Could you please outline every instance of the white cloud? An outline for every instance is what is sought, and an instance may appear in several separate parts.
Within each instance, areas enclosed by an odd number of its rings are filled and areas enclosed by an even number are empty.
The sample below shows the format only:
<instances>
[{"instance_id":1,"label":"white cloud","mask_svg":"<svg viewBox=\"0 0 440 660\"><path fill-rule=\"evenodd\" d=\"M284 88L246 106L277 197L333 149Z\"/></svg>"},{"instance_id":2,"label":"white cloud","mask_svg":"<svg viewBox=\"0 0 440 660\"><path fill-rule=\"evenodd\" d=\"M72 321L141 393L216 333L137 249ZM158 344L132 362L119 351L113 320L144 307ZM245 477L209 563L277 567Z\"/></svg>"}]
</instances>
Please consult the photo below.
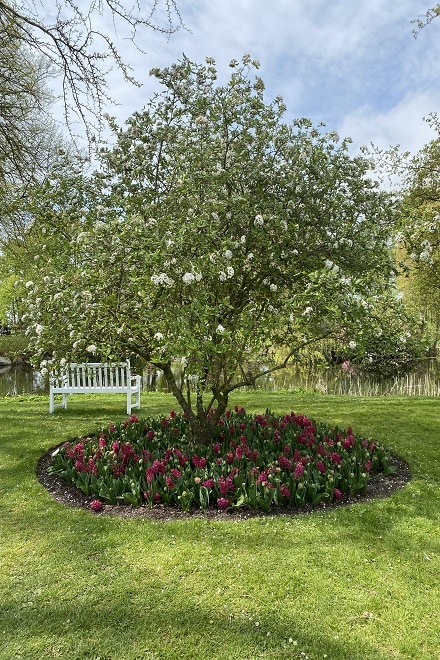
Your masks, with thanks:
<instances>
[{"instance_id":1,"label":"white cloud","mask_svg":"<svg viewBox=\"0 0 440 660\"><path fill-rule=\"evenodd\" d=\"M402 150L414 153L421 149L425 144L436 137L433 130L423 118L429 114L431 108L440 108L440 93L431 94L419 93L405 97L394 106L385 111L379 112L373 107L362 107L344 117L339 127L340 136L351 136L355 148L373 143L377 147L384 149L393 146L401 145Z\"/></svg>"},{"instance_id":2,"label":"white cloud","mask_svg":"<svg viewBox=\"0 0 440 660\"><path fill-rule=\"evenodd\" d=\"M268 100L282 94L288 107L287 120L301 116L308 116L316 123L323 121L330 128L354 139L355 144L374 143L383 146L400 143L403 149L416 150L434 136L422 118L439 107L437 63L440 59L439 19L422 31L417 40L413 39L411 20L421 11L412 0L403 0L391 3L387 0L366 0L359 4L350 0L311 0L307 2L252 0L176 0L188 29L180 31L169 38L149 30L140 35L139 43L143 53L135 49L123 31L119 31L116 43L123 57L133 66L135 76L144 85L139 89L131 87L115 71L108 76L110 92L119 105L104 110L116 115L120 124L136 110L140 110L158 88L157 81L147 76L150 68L167 66L181 58L183 53L201 63L208 54L217 60L220 82L229 75L228 61L247 53L261 61L260 74L265 82ZM90 0L78 0L83 4Z\"/></svg>"}]
</instances>

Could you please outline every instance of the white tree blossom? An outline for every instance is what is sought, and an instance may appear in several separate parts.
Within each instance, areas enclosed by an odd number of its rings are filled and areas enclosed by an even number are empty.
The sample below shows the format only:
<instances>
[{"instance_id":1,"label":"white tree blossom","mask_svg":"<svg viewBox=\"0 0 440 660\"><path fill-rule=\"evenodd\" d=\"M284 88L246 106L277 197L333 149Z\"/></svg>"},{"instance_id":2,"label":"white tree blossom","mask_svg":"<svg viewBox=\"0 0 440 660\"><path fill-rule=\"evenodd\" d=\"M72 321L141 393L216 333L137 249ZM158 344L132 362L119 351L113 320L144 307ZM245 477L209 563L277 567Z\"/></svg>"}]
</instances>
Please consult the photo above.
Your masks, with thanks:
<instances>
[{"instance_id":1,"label":"white tree blossom","mask_svg":"<svg viewBox=\"0 0 440 660\"><path fill-rule=\"evenodd\" d=\"M259 64L246 58L234 62L230 79L223 86L217 82L212 62L200 66L187 59L155 73L164 88L145 108L128 119L124 129L116 129L114 145L100 151L100 170L93 179L96 195L65 223L74 239L52 255L52 264L41 276L41 291L29 293L29 315L45 328L35 345L41 356L48 348L67 358L83 354L92 344L103 358L137 354L163 371L168 385L188 417L194 437L208 442L211 425L225 410L230 392L237 388L254 385L265 373L285 367L303 345L328 337L356 337L366 330L371 307L362 306L389 296L391 263L389 248L390 229L395 220L393 199L368 178L371 161L349 155L348 142L323 133L307 119L284 123L282 101L265 102L263 82L250 71ZM185 356L182 380L172 370L174 360ZM285 346L287 358L272 362L276 346ZM63 292L66 311L53 299L56 292ZM69 323L75 331L71 338L65 328ZM98 215L103 224L93 231ZM86 240L75 240L83 232ZM90 297L77 295L88 290Z\"/></svg>"}]
</instances>

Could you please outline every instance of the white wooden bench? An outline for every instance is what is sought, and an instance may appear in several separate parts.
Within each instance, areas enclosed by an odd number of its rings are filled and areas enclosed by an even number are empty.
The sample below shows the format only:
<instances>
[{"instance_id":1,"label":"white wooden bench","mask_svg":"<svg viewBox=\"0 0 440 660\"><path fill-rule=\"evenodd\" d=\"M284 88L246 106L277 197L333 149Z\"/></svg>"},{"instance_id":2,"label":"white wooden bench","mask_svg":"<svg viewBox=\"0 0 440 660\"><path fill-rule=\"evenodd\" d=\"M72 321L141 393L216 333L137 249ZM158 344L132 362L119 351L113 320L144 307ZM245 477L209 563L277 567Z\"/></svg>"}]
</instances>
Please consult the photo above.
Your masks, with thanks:
<instances>
[{"instance_id":1,"label":"white wooden bench","mask_svg":"<svg viewBox=\"0 0 440 660\"><path fill-rule=\"evenodd\" d=\"M58 375L52 375L50 379L50 393L49 412L53 414L55 407L67 408L67 398L68 394L117 393L127 394L127 414L130 415L132 407L140 408L141 376L131 374L130 361L117 363L73 363L65 365ZM54 398L56 394L62 394L62 403L55 405ZM135 402L132 404L132 396L135 396Z\"/></svg>"}]
</instances>

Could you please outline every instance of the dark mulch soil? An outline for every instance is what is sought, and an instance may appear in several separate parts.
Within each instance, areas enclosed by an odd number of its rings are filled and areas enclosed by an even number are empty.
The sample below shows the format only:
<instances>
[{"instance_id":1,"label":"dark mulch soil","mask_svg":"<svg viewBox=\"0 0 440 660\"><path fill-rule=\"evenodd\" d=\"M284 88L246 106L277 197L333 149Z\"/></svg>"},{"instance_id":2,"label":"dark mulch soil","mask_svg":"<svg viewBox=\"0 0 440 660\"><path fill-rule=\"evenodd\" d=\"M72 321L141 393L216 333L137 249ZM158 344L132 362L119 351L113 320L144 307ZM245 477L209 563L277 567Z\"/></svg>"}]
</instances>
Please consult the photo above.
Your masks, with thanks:
<instances>
[{"instance_id":1,"label":"dark mulch soil","mask_svg":"<svg viewBox=\"0 0 440 660\"><path fill-rule=\"evenodd\" d=\"M329 510L339 506L361 502L366 502L379 498L387 497L407 484L411 477L408 465L400 458L393 454L391 464L396 470L389 475L378 474L372 477L367 487L367 493L353 496L344 495L342 499L329 504L323 503L316 507L308 505L300 509L291 507L275 508L266 513L262 511L242 508L235 510L231 508L224 511L214 509L185 512L179 509L157 504L152 508L142 506L136 507L121 505L104 505L102 511L97 515L107 514L124 518L141 518L162 521L182 520L197 517L214 520L242 520L254 517L281 515L305 515L317 510ZM52 465L54 447L42 456L38 462L36 473L39 481L48 491L55 500L68 506L79 508L88 508L93 498L85 496L82 491L59 476L48 472L48 468Z\"/></svg>"}]
</instances>

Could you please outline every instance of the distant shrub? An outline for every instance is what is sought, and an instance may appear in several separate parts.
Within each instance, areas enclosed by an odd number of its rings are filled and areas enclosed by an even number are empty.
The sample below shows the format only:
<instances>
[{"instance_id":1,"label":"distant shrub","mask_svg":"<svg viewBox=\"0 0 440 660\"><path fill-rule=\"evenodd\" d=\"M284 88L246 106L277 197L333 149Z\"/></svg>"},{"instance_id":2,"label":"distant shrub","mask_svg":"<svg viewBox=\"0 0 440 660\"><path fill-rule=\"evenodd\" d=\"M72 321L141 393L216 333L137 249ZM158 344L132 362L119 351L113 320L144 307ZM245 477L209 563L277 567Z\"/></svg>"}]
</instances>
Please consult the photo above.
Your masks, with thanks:
<instances>
[{"instance_id":1,"label":"distant shrub","mask_svg":"<svg viewBox=\"0 0 440 660\"><path fill-rule=\"evenodd\" d=\"M0 334L0 356L6 357L13 361L24 361L30 358L28 348L29 338L23 334L9 334L11 335Z\"/></svg>"}]
</instances>

